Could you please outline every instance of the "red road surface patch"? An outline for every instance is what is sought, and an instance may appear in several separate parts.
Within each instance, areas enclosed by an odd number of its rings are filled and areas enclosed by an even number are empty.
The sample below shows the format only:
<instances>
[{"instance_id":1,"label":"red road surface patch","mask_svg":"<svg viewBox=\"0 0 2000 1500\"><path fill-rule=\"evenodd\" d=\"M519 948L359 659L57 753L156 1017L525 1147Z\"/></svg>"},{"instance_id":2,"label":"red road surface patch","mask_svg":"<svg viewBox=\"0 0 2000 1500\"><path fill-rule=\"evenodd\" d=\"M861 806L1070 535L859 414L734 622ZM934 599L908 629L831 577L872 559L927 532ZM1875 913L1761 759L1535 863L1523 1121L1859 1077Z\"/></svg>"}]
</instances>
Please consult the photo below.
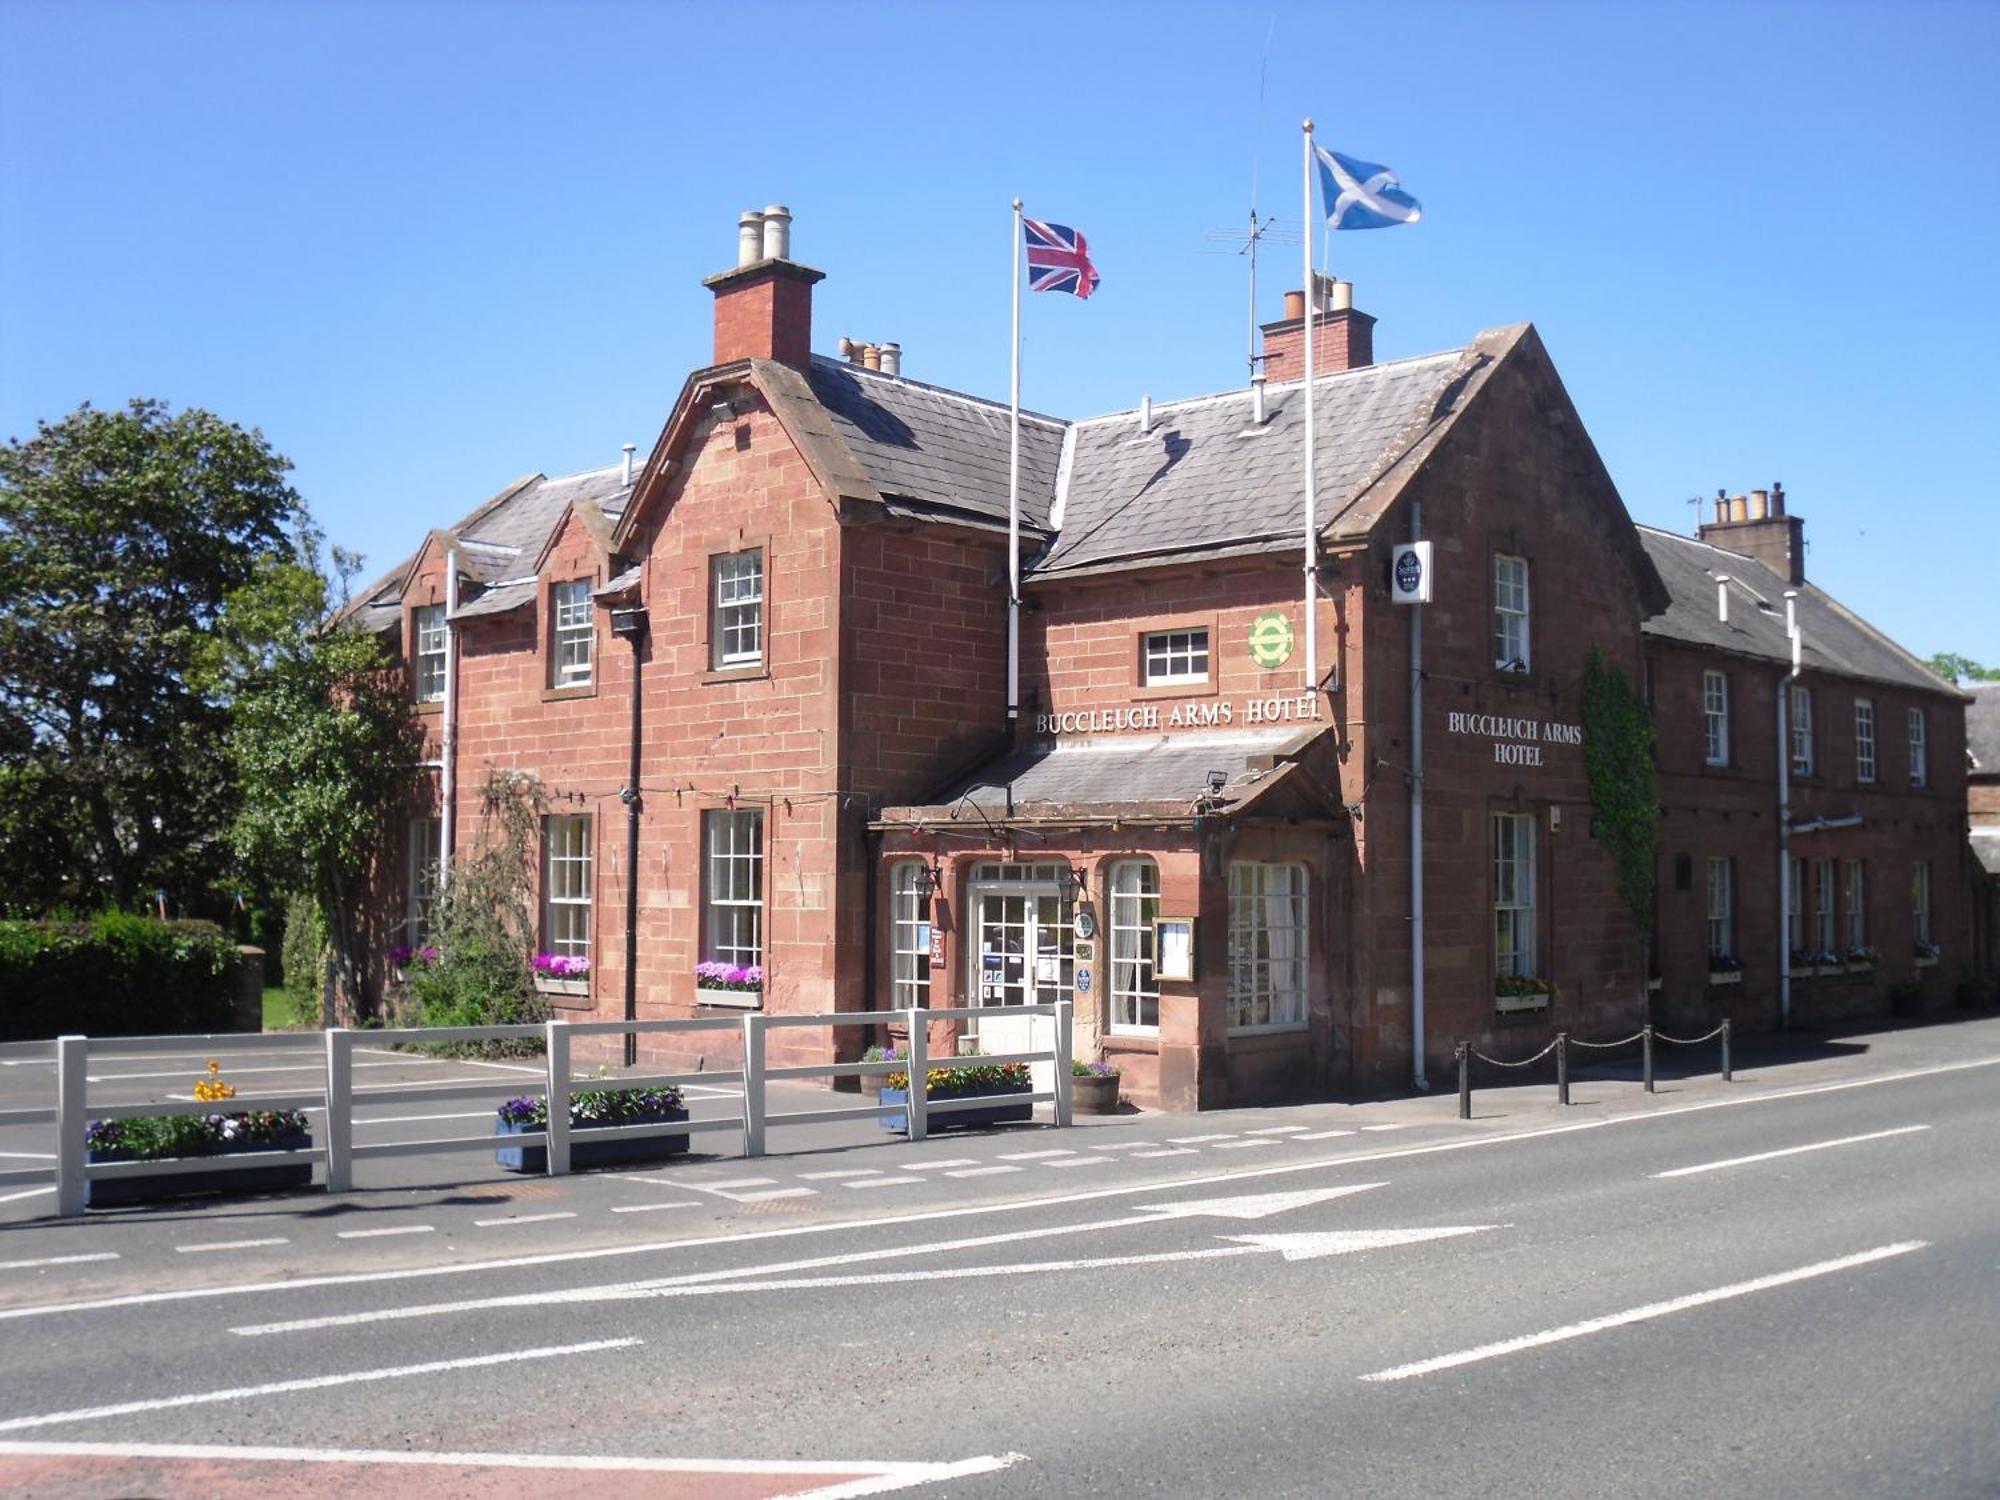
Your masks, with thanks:
<instances>
[{"instance_id":1,"label":"red road surface patch","mask_svg":"<svg viewBox=\"0 0 2000 1500\"><path fill-rule=\"evenodd\" d=\"M1008 1465L1012 1457L947 1463L863 1463L574 1457L561 1455L429 1454L303 1449L204 1447L172 1445L8 1442L0 1445L0 1493L37 1500L227 1500L284 1496L301 1500L395 1493L402 1500L518 1500L525 1487L559 1479L599 1500L776 1500L780 1497L839 1497L890 1493Z\"/></svg>"}]
</instances>

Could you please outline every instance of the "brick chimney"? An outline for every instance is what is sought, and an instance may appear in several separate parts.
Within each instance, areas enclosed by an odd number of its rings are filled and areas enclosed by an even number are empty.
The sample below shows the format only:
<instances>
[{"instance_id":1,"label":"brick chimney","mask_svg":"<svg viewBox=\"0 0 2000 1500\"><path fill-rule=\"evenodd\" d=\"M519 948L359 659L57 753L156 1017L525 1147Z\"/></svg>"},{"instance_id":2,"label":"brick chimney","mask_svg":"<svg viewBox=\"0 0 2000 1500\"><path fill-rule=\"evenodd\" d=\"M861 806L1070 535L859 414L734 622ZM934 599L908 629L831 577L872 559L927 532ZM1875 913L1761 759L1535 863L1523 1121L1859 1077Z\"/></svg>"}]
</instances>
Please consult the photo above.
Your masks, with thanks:
<instances>
[{"instance_id":1,"label":"brick chimney","mask_svg":"<svg viewBox=\"0 0 2000 1500\"><path fill-rule=\"evenodd\" d=\"M1782 483L1774 483L1769 491L1757 490L1733 497L1719 490L1715 502L1715 521L1699 525L1700 538L1715 545L1746 554L1786 579L1793 588L1805 583L1805 550L1802 518L1787 514Z\"/></svg>"},{"instance_id":2,"label":"brick chimney","mask_svg":"<svg viewBox=\"0 0 2000 1500\"><path fill-rule=\"evenodd\" d=\"M1367 366L1373 363L1372 334L1376 318L1352 307L1352 284L1320 276L1319 312L1314 327L1314 370L1316 375ZM1301 379L1304 373L1304 292L1292 290L1285 295L1285 318L1263 325L1263 371L1269 382Z\"/></svg>"},{"instance_id":3,"label":"brick chimney","mask_svg":"<svg viewBox=\"0 0 2000 1500\"><path fill-rule=\"evenodd\" d=\"M721 365L748 358L772 359L805 371L810 361L812 288L825 274L790 259L790 213L783 205L773 205L760 212L751 210L740 216L737 266L703 280L715 295L714 364Z\"/></svg>"}]
</instances>

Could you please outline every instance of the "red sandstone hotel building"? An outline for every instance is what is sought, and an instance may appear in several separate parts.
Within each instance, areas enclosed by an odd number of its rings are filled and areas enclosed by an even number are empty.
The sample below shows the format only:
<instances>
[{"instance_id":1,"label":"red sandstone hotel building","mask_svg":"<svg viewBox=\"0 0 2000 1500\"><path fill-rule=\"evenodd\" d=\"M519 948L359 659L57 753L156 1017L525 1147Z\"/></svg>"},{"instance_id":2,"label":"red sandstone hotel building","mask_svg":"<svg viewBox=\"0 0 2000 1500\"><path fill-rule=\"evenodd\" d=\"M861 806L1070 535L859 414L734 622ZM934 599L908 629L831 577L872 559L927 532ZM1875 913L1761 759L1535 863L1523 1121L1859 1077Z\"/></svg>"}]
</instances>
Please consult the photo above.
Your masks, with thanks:
<instances>
[{"instance_id":1,"label":"red sandstone hotel building","mask_svg":"<svg viewBox=\"0 0 2000 1500\"><path fill-rule=\"evenodd\" d=\"M1077 420L1023 416L1021 713L1007 716L1008 416L1003 405L903 376L894 344L838 359L812 353L812 290L823 274L790 258L789 214L744 217L738 265L713 277L714 359L689 376L644 464L510 484L362 594L349 619L396 641L434 735L434 803L397 822L375 925L383 948L420 939L438 863L471 846L491 772L527 773L545 797L539 891L542 947L591 960L588 981L552 982L551 1002L582 1017L669 1017L756 1004L776 1014L978 1005L988 1049L1008 1047L1011 1006L1072 999L1078 1056L1119 1062L1130 1098L1175 1109L1368 1093L1445 1075L1456 1041L1525 1054L1559 1026L1587 1037L1730 1016L1761 1024L1876 1008L1893 985L1937 1000L1968 958L1963 695L1805 580L1802 524L1777 492L1724 501L1698 540L1634 526L1534 328L1497 328L1443 353L1375 363L1371 318L1335 283L1317 321L1318 680L1303 673L1301 297L1265 329L1264 376L1250 388ZM1648 690L1656 710L1662 810L1657 931L1636 931L1591 826L1579 683L1593 647ZM1390 548L1419 534L1434 544L1434 602L1414 609L1391 603ZM1422 756L1422 1005L1413 1005L1411 828ZM761 964L762 993L704 989L702 962ZM861 1030L773 1032L801 1051L859 1050ZM1790 903L1780 905L1779 756L1789 773ZM1498 974L1551 980L1554 994L1502 995ZM1412 613L1421 615L1421 692L1413 716ZM1795 679L1784 616L1790 607L1804 639Z\"/></svg>"}]
</instances>

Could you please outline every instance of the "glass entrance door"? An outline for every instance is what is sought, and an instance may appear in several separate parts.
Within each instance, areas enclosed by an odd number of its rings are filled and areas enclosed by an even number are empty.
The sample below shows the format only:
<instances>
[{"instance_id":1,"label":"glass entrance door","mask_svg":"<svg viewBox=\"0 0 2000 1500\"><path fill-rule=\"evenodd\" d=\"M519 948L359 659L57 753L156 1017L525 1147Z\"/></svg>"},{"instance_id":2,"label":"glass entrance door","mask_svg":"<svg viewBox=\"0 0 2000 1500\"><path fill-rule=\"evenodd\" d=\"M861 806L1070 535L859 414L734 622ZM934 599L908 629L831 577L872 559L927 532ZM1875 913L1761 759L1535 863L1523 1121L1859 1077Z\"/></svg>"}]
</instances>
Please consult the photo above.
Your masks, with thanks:
<instances>
[{"instance_id":1,"label":"glass entrance door","mask_svg":"<svg viewBox=\"0 0 2000 1500\"><path fill-rule=\"evenodd\" d=\"M1054 1037L1053 1018L1007 1013L1020 1007L1073 999L1074 967L1073 912L1062 894L1060 865L985 865L975 870L972 896L977 923L968 991L974 1005L991 1012L975 1022L975 1037L982 1051L994 1054L1048 1049ZM1035 1067L1035 1087L1039 1093L1053 1089L1053 1068L1043 1063Z\"/></svg>"}]
</instances>

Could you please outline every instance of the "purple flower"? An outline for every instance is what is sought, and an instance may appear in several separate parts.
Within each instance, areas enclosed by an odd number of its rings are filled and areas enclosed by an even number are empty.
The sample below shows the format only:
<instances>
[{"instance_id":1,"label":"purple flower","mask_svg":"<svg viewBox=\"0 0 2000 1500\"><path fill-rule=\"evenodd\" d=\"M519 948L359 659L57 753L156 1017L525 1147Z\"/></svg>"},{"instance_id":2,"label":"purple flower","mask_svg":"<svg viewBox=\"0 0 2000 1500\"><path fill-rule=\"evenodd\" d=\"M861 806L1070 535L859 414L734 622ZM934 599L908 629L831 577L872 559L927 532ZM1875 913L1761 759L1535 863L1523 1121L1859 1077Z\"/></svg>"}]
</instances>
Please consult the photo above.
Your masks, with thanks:
<instances>
[{"instance_id":1,"label":"purple flower","mask_svg":"<svg viewBox=\"0 0 2000 1500\"><path fill-rule=\"evenodd\" d=\"M399 969L407 966L413 955L413 949L406 945L399 945L391 950L390 956L391 965Z\"/></svg>"}]
</instances>

